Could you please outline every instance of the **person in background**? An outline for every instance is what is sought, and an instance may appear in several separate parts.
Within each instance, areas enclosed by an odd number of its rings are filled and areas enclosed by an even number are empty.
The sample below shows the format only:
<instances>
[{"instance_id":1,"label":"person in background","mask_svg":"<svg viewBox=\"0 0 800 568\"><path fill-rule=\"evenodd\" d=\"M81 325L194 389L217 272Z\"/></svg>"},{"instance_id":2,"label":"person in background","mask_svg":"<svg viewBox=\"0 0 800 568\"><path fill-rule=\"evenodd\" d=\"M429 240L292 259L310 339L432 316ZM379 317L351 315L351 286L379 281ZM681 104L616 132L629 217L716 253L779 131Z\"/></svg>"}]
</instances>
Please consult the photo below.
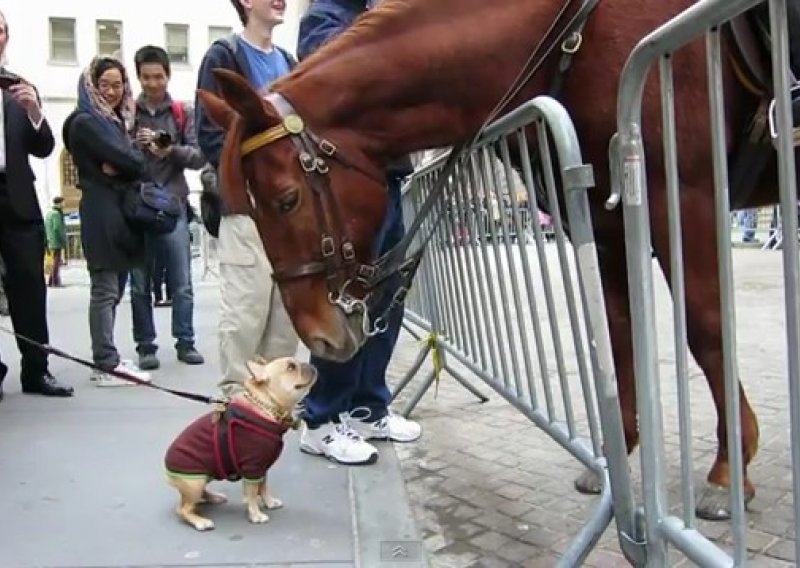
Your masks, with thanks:
<instances>
[{"instance_id":1,"label":"person in background","mask_svg":"<svg viewBox=\"0 0 800 568\"><path fill-rule=\"evenodd\" d=\"M41 103L36 89L30 82L0 66L0 73L5 79L4 88L0 89L0 252L5 268L2 278L9 309L13 331L42 344L49 344L44 266L46 244L43 219L34 184L34 175L30 165L30 156L44 159L52 153L54 146L53 134L41 107ZM21 355L20 379L23 393L57 397L73 396L73 388L59 383L49 371L47 352L30 343L17 338L17 346ZM9 25L4 15L0 12L0 62L4 61L4 54L10 35ZM6 364L0 361L0 401L3 397L2 383L8 371Z\"/></svg>"},{"instance_id":2,"label":"person in background","mask_svg":"<svg viewBox=\"0 0 800 568\"><path fill-rule=\"evenodd\" d=\"M101 370L92 372L91 379L99 386L123 386L135 384L105 372L110 371L122 372L148 382L151 377L131 361L122 359L114 343L114 327L117 307L122 295L128 271L144 262L144 236L129 225L122 211L122 202L125 192L137 191L145 172L143 155L128 137L128 129L133 119L133 100L126 70L119 60L109 57L95 57L79 78L77 107L65 120L62 131L65 146L76 166L81 197L79 204L81 239L90 279L89 324L94 364Z\"/></svg>"},{"instance_id":3,"label":"person in background","mask_svg":"<svg viewBox=\"0 0 800 568\"><path fill-rule=\"evenodd\" d=\"M180 102L173 100L168 90L171 68L168 55L162 47L145 45L136 52L134 60L142 91L136 103L135 118L133 131L138 145L144 155L146 176L175 194L183 203L183 213L172 233L153 237L146 235L146 264L132 269L130 282L134 338L139 356L139 367L146 370L156 369L161 365L157 356L156 333L153 318L153 300L151 287L156 259L161 253L166 271L168 293L172 294L172 334L176 341L175 345L177 360L190 365L204 364L204 359L196 348L193 321L194 303L191 273L191 250L188 220L189 207L188 198L189 190L185 175L185 169L201 169L206 161L198 145L194 130L193 112Z\"/></svg>"},{"instance_id":4,"label":"person in background","mask_svg":"<svg viewBox=\"0 0 800 568\"><path fill-rule=\"evenodd\" d=\"M45 223L47 246L48 252L52 258L52 264L50 273L47 280L48 287L63 287L60 275L60 269L63 263L63 252L66 247L66 228L63 209L63 197L57 196L53 198L53 204L51 209L46 216Z\"/></svg>"},{"instance_id":5,"label":"person in background","mask_svg":"<svg viewBox=\"0 0 800 568\"><path fill-rule=\"evenodd\" d=\"M249 215L227 215L210 171L203 172L204 186L212 192L204 191L203 199L205 203L217 201L222 208L218 229L218 253L221 297L220 301L219 344L222 379L219 387L227 396L237 391L249 373L245 364L258 355L269 361L278 357L295 355L299 341L282 301L278 288L271 277L272 267L268 260L255 223ZM219 93L218 86L212 72L216 67L232 70L247 78L256 89L264 90L275 80L288 72L296 63L289 53L272 43L273 29L284 20L285 2L273 0L230 0L245 28L241 34L215 41L204 55L198 79L198 88ZM198 141L212 168L218 169L224 134L221 128L212 122L198 98L196 105ZM216 225L215 220L209 220L209 207L204 207L203 218L207 227Z\"/></svg>"},{"instance_id":6,"label":"person in background","mask_svg":"<svg viewBox=\"0 0 800 568\"><path fill-rule=\"evenodd\" d=\"M421 425L390 412L388 408L391 396L386 380L386 371L399 335L404 310L398 307L390 314L387 331L369 339L355 356L345 363L336 363L313 357L310 362L318 369L319 378L305 400L304 425L300 441L300 449L307 453L324 456L344 464L361 464L374 463L378 457L378 450L368 440L376 439L410 443L421 436ZM311 4L301 20L299 34L298 56L303 60L323 44L347 29L357 17L376 3L365 0L317 0ZM378 253L382 255L402 240L405 232L401 206L401 180L413 171L410 160L406 158L390 167L386 174L390 202L382 230L376 242Z\"/></svg>"}]
</instances>

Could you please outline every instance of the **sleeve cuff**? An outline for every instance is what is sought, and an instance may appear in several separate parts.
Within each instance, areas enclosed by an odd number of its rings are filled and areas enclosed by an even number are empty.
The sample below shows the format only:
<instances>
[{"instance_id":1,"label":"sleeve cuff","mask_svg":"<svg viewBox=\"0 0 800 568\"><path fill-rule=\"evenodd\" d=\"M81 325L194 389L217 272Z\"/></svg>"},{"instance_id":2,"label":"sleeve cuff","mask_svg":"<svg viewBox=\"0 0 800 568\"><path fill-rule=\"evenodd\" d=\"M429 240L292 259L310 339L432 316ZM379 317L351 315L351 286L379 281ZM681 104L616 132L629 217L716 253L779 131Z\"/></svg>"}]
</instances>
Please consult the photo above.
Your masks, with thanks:
<instances>
[{"instance_id":1,"label":"sleeve cuff","mask_svg":"<svg viewBox=\"0 0 800 568\"><path fill-rule=\"evenodd\" d=\"M36 131L39 131L43 122L44 122L44 118L45 118L43 113L41 113L39 120L35 122L32 118L28 117L33 127Z\"/></svg>"}]
</instances>

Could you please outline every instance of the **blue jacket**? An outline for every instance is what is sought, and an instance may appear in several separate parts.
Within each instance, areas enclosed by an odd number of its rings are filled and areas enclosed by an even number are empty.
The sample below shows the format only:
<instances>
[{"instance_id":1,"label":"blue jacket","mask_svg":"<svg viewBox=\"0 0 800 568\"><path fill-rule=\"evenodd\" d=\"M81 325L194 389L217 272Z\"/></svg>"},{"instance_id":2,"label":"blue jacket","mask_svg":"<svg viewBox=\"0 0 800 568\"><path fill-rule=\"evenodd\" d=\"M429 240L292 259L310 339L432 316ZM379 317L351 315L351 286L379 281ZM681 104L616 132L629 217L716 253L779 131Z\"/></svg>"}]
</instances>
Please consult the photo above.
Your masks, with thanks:
<instances>
[{"instance_id":1,"label":"blue jacket","mask_svg":"<svg viewBox=\"0 0 800 568\"><path fill-rule=\"evenodd\" d=\"M306 12L301 19L298 34L298 57L303 60L325 43L349 28L358 16L378 3L381 0L313 0ZM388 174L403 177L413 173L413 167L409 158L405 157L390 164Z\"/></svg>"},{"instance_id":2,"label":"blue jacket","mask_svg":"<svg viewBox=\"0 0 800 568\"><path fill-rule=\"evenodd\" d=\"M300 60L304 59L326 42L347 29L359 15L378 2L366 0L313 0L300 22L298 37L298 44L297 53Z\"/></svg>"},{"instance_id":3,"label":"blue jacket","mask_svg":"<svg viewBox=\"0 0 800 568\"><path fill-rule=\"evenodd\" d=\"M238 36L232 35L215 41L208 49L202 61L198 76L197 88L207 90L215 93L219 92L217 84L212 72L216 68L223 68L235 71L242 75L250 80L251 72L246 56L243 51L238 49ZM214 167L218 168L224 137L224 131L212 121L203 108L201 100L197 97L195 101L195 126L198 144L206 158ZM290 70L296 66L297 62L290 53L276 45L275 47L286 57Z\"/></svg>"}]
</instances>

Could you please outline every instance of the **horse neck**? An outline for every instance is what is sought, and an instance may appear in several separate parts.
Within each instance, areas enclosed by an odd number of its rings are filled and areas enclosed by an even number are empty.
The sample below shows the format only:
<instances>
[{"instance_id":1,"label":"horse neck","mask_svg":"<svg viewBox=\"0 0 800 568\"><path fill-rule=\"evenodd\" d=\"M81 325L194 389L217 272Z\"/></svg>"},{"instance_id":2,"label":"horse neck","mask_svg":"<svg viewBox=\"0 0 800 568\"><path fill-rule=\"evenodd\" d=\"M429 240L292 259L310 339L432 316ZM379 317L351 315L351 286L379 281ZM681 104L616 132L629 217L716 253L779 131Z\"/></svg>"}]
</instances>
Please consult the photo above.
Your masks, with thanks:
<instances>
[{"instance_id":1,"label":"horse neck","mask_svg":"<svg viewBox=\"0 0 800 568\"><path fill-rule=\"evenodd\" d=\"M449 23L443 24L430 14L413 14L413 10L436 9L437 2L410 2L407 10L386 23L385 29L357 30L348 46L334 43L276 87L290 102L311 127L335 141L355 141L365 153L382 162L423 149L447 146L476 132L512 82L552 18L553 7L542 8L549 3L524 0L504 0L510 5L499 11L493 3L461 0L473 9L458 17L445 10ZM492 17L491 33L477 33L485 22ZM403 26L403 16L408 16L409 24L405 32L395 31ZM508 38L525 38L518 43Z\"/></svg>"}]
</instances>

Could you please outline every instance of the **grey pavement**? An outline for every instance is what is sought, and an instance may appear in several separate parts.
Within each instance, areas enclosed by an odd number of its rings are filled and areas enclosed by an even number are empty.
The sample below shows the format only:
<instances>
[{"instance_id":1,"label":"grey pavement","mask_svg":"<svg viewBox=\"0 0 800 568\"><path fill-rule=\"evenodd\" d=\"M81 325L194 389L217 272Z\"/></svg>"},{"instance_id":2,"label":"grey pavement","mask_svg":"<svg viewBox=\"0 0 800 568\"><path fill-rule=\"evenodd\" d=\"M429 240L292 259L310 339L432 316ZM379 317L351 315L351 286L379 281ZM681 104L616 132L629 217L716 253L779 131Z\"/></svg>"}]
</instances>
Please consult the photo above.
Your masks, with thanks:
<instances>
[{"instance_id":1,"label":"grey pavement","mask_svg":"<svg viewBox=\"0 0 800 568\"><path fill-rule=\"evenodd\" d=\"M483 405L445 373L436 393L432 387L410 416L423 424L423 437L416 445L397 446L412 503L433 567L552 567L588 517L596 500L573 491L573 481L582 471L581 465L532 423L477 378L472 382L491 398ZM794 550L795 529L792 511L788 394L781 253L747 248L734 249L736 288L739 372L759 420L762 443L749 472L758 491L748 513L748 566L783 567L795 565ZM656 286L665 434L670 507L680 515L680 461L671 323L671 306L664 281L660 277ZM716 420L706 382L692 361L690 384L693 425L694 482L698 491L714 456ZM587 560L586 566L605 567L625 565L612 525ZM406 334L401 340L389 372L398 379L411 367L422 345ZM724 549L730 550L730 524L698 522L698 530ZM400 407L409 400L432 367L429 358L416 379L399 396ZM634 482L639 482L639 455L636 451L630 460ZM692 565L681 555L671 550L672 566Z\"/></svg>"},{"instance_id":2,"label":"grey pavement","mask_svg":"<svg viewBox=\"0 0 800 568\"><path fill-rule=\"evenodd\" d=\"M307 566L352 566L358 549L361 567L381 567L380 552L390 553L392 540L407 540L412 555L417 537L422 537L431 567L552 567L591 512L595 499L575 493L571 483L583 470L572 457L478 379L472 382L491 398L483 405L445 374L436 392L431 388L411 416L423 424L423 436L418 443L382 447L378 467L344 469L296 452L296 439L290 438L272 477L276 494L284 499L285 509L274 512L267 526L249 526L236 500L212 512L218 530L201 535L179 524L172 512L175 496L163 482L160 459L174 433L198 411L196 404L137 388L100 390L89 386L85 372L71 363L54 361L53 370L80 389L75 401L51 401L16 394L17 385L11 376L8 398L0 406L0 471L8 492L0 505L0 566L267 565L283 562ZM758 492L748 514L750 566L792 567L795 529L791 513L791 477L780 253L739 248L734 251L737 288L740 373L760 421L762 445L750 471ZM680 507L679 460L669 301L662 280L656 287L658 309L671 506ZM86 290L78 284L53 293L51 317L55 337L85 356L89 351L85 320ZM715 420L705 382L693 366L691 383L695 482L699 487L712 460ZM164 340L161 348L164 384L212 392L216 367L187 368L175 362L170 340ZM216 284L211 280L197 285L200 348L207 357L215 358ZM585 564L594 567L625 565L611 525ZM394 384L413 363L421 344L403 333L389 370ZM723 547L729 546L729 523L700 523L698 529ZM118 331L124 356L133 354L129 338L129 306L123 306ZM431 365L429 359L416 380L400 395L398 409L409 399ZM397 517L406 528L386 537L372 532L398 526ZM167 337L168 317L159 309L160 336ZM0 348L6 359L13 350L6 337L0 337ZM630 459L634 480L638 482L638 452ZM335 507L339 504L370 510L352 514ZM672 566L690 565L680 554L672 554ZM239 487L217 484L230 495L239 496ZM395 460L398 456L405 488L399 478ZM82 277L80 271L69 271L70 278ZM415 520L408 516L408 499Z\"/></svg>"},{"instance_id":3,"label":"grey pavement","mask_svg":"<svg viewBox=\"0 0 800 568\"><path fill-rule=\"evenodd\" d=\"M0 567L234 566L377 566L424 566L425 558L392 444L383 444L377 465L350 469L298 452L297 433L289 433L283 454L269 473L269 484L285 506L271 513L268 524L251 525L246 518L239 485L216 481L215 488L229 495L230 502L207 510L216 523L216 530L201 534L178 521L174 513L178 494L164 482L163 455L169 443L190 420L209 409L205 406L144 387L96 388L89 382L89 370L67 361L51 357L51 370L61 380L76 387L73 399L51 399L20 394L18 376L18 353L10 336L0 333L0 351L11 369L5 383L6 396L0 407L0 475L4 488L0 506ZM177 362L171 337L169 309L156 309L162 368L154 373L154 380L165 386L213 395L218 375L216 332L218 291L216 281L198 278L195 290L197 346L208 360L204 366L191 367ZM67 287L49 292L49 316L52 345L90 360L87 313L88 293L85 270L79 264L68 267L63 276ZM122 357L134 358L128 302L121 304L115 333ZM0 325L10 328L10 319L1 318Z\"/></svg>"}]
</instances>

